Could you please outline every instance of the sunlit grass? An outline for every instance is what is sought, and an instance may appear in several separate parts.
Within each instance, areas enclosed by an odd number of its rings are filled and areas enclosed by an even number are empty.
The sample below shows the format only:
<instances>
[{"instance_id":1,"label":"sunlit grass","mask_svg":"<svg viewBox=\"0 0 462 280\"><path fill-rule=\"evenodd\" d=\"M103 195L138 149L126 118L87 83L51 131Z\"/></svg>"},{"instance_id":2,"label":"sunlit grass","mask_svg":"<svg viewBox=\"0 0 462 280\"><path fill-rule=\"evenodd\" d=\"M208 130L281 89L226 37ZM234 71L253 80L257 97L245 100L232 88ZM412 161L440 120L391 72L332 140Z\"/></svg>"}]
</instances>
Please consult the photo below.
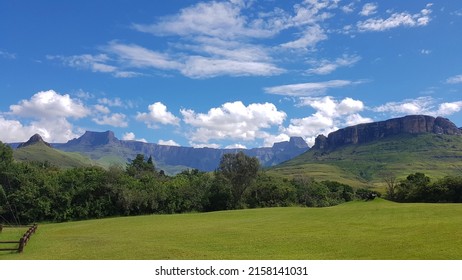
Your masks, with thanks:
<instances>
[{"instance_id":1,"label":"sunlit grass","mask_svg":"<svg viewBox=\"0 0 462 280\"><path fill-rule=\"evenodd\" d=\"M105 219L57 224L42 224L22 254L0 254L0 259L462 259L462 239L459 234L462 230L462 204L400 204L380 200L369 202L353 202L329 208L302 208L298 207L257 209L193 214L143 216Z\"/></svg>"}]
</instances>

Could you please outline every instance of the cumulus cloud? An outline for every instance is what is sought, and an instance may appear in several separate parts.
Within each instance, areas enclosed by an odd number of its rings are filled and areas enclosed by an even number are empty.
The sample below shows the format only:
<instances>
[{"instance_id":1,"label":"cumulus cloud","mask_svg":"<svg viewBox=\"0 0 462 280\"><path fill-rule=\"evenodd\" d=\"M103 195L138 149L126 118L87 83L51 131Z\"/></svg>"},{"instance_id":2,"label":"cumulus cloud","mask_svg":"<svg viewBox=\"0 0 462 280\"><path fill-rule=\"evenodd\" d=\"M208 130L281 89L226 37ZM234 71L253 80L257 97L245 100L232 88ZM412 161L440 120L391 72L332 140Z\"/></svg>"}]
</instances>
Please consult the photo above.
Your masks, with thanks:
<instances>
[{"instance_id":1,"label":"cumulus cloud","mask_svg":"<svg viewBox=\"0 0 462 280\"><path fill-rule=\"evenodd\" d=\"M84 106L79 100L73 99L67 94L62 95L52 90L38 92L33 95L30 100L23 100L19 102L19 104L10 106L10 114L11 114L23 117L31 117L41 119L47 119L59 117L64 117L81 118L87 116L89 113L89 109Z\"/></svg>"},{"instance_id":2,"label":"cumulus cloud","mask_svg":"<svg viewBox=\"0 0 462 280\"><path fill-rule=\"evenodd\" d=\"M160 139L158 142L159 145L174 146L180 146L180 144L179 144L173 140L164 140Z\"/></svg>"},{"instance_id":3,"label":"cumulus cloud","mask_svg":"<svg viewBox=\"0 0 462 280\"><path fill-rule=\"evenodd\" d=\"M364 81L335 80L334 80L330 80L330 81L310 83L291 84L287 85L277 86L264 88L265 93L274 94L289 96L308 96L324 94L328 90L334 88L339 88L352 85L360 84L364 82Z\"/></svg>"},{"instance_id":4,"label":"cumulus cloud","mask_svg":"<svg viewBox=\"0 0 462 280\"><path fill-rule=\"evenodd\" d=\"M67 118L80 119L86 117L90 114L91 110L84 105L80 100L71 98L68 94L60 94L52 90L38 92L29 99L22 100L17 104L10 106L10 111L3 114L0 120L0 126L10 133L3 137L10 141L24 141L34 134L39 133L46 141L53 142L65 142L77 136L72 125ZM6 118L12 117L16 119Z\"/></svg>"},{"instance_id":5,"label":"cumulus cloud","mask_svg":"<svg viewBox=\"0 0 462 280\"><path fill-rule=\"evenodd\" d=\"M149 112L147 113L142 113L138 112L136 119L139 121L143 121L148 127L153 128L158 128L158 124L169 125L179 125L180 119L167 110L167 108L164 104L160 102L156 102L148 106Z\"/></svg>"},{"instance_id":6,"label":"cumulus cloud","mask_svg":"<svg viewBox=\"0 0 462 280\"><path fill-rule=\"evenodd\" d=\"M41 135L45 141L55 143L66 142L71 139L78 137L79 135L75 133L72 125L65 118L47 119L41 119L32 121L28 123L25 123L18 120L8 119L3 116L0 116L0 130L9 132L0 134L0 141L5 142L25 142L33 135L37 133Z\"/></svg>"},{"instance_id":7,"label":"cumulus cloud","mask_svg":"<svg viewBox=\"0 0 462 280\"><path fill-rule=\"evenodd\" d=\"M304 97L300 99L300 106L308 106L316 110L311 116L300 118L291 119L289 125L281 130L287 135L294 136L300 136L304 138L310 146L314 144L315 138L320 134L326 135L331 132L336 130L341 127L349 126L373 121L372 119L363 117L358 113L364 110L365 107L362 101L353 99L348 97L339 101L330 96L326 96L321 98L311 97Z\"/></svg>"},{"instance_id":8,"label":"cumulus cloud","mask_svg":"<svg viewBox=\"0 0 462 280\"><path fill-rule=\"evenodd\" d=\"M145 142L146 144L147 140L143 138L139 139L138 140L133 132L127 132L123 134L122 139L122 140L129 141L134 141Z\"/></svg>"},{"instance_id":9,"label":"cumulus cloud","mask_svg":"<svg viewBox=\"0 0 462 280\"><path fill-rule=\"evenodd\" d=\"M413 27L426 26L430 22L432 10L430 9L431 5L429 4L426 8L422 9L419 13L411 14L407 12L395 13L391 14L387 19L379 18L371 18L357 23L357 27L359 31L363 32L370 31L384 31L400 27Z\"/></svg>"},{"instance_id":10,"label":"cumulus cloud","mask_svg":"<svg viewBox=\"0 0 462 280\"><path fill-rule=\"evenodd\" d=\"M281 125L286 117L286 113L278 110L274 104L268 103L254 103L246 106L240 101L224 103L221 107L211 109L206 113L197 113L189 109L182 109L183 121L194 128L190 136L191 142L198 143L209 143L210 140L221 140L228 139L248 141L264 138L268 134L264 131L274 126Z\"/></svg>"},{"instance_id":11,"label":"cumulus cloud","mask_svg":"<svg viewBox=\"0 0 462 280\"><path fill-rule=\"evenodd\" d=\"M229 145L224 148L226 149L246 149L248 148L244 145L240 144L231 144L233 145Z\"/></svg>"}]
</instances>

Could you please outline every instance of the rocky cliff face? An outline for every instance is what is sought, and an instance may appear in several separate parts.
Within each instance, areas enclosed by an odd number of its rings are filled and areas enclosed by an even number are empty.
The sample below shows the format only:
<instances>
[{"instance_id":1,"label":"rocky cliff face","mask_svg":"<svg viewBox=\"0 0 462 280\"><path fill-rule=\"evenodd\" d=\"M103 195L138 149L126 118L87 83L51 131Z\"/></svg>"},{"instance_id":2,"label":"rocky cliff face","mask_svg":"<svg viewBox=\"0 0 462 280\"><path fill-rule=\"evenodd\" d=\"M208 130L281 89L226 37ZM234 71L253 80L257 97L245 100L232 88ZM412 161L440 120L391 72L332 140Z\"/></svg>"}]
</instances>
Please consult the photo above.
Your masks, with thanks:
<instances>
[{"instance_id":1,"label":"rocky cliff face","mask_svg":"<svg viewBox=\"0 0 462 280\"><path fill-rule=\"evenodd\" d=\"M102 132L98 132L86 131L81 137L68 141L69 142L63 145L70 146L76 145L87 146L98 146L110 144L118 144L120 141L115 137L114 132L110 131Z\"/></svg>"},{"instance_id":2,"label":"rocky cliff face","mask_svg":"<svg viewBox=\"0 0 462 280\"><path fill-rule=\"evenodd\" d=\"M435 118L430 116L420 115L412 115L393 119L384 121L357 125L341 129L331 133L327 136L321 135L316 138L315 145L311 148L320 150L333 149L342 145L353 144L360 144L399 134L410 134L429 133L453 135L462 135L462 131L453 123L447 119L440 117Z\"/></svg>"}]
</instances>

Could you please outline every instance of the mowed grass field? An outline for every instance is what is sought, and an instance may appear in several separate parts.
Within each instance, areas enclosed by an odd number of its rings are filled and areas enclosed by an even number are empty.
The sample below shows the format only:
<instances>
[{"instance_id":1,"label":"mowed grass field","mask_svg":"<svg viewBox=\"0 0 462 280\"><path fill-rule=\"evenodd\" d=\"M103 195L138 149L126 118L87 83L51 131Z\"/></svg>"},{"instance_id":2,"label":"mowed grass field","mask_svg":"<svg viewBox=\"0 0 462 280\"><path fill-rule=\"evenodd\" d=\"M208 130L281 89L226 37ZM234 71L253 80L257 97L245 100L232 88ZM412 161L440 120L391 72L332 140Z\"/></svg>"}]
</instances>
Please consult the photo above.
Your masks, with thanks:
<instances>
[{"instance_id":1,"label":"mowed grass field","mask_svg":"<svg viewBox=\"0 0 462 280\"><path fill-rule=\"evenodd\" d=\"M297 207L257 209L174 215L160 215L114 218L54 224L41 224L22 254L0 252L0 259L109 259L113 260L140 259L203 259L309 259L318 260L341 259L462 259L462 204L400 204L378 199L370 202L352 202L329 208L305 208Z\"/></svg>"}]
</instances>

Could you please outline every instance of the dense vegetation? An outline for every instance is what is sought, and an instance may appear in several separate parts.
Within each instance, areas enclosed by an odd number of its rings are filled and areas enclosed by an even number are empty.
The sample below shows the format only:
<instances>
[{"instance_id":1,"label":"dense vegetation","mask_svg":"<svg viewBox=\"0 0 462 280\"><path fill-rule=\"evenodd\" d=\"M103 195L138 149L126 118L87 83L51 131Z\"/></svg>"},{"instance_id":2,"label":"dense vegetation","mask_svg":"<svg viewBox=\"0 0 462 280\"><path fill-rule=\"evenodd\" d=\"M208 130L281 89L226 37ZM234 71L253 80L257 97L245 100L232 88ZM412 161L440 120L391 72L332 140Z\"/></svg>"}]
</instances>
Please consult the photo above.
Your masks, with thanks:
<instances>
[{"instance_id":1,"label":"dense vegetation","mask_svg":"<svg viewBox=\"0 0 462 280\"><path fill-rule=\"evenodd\" d=\"M387 183L387 198L394 201L401 202L430 202L434 203L438 202L447 203L462 203L462 176L448 176L431 183L431 179L423 173L419 173L411 174L404 180L397 182L392 174L387 174L384 178Z\"/></svg>"},{"instance_id":2,"label":"dense vegetation","mask_svg":"<svg viewBox=\"0 0 462 280\"><path fill-rule=\"evenodd\" d=\"M107 170L97 166L62 169L47 163L27 163L14 161L11 148L0 143L0 222L4 223L21 224L39 221L65 221L114 216L159 213L173 213L196 212L249 208L301 205L317 207L335 205L355 198L355 192L350 186L330 181L317 182L305 177L298 177L292 180L269 176L261 170L258 160L247 156L243 153L227 154L222 157L219 168L214 173L207 173L196 170L186 170L174 176L166 176L162 170L156 170L152 157L146 160L143 155L139 155L125 166L112 166Z\"/></svg>"}]
</instances>

